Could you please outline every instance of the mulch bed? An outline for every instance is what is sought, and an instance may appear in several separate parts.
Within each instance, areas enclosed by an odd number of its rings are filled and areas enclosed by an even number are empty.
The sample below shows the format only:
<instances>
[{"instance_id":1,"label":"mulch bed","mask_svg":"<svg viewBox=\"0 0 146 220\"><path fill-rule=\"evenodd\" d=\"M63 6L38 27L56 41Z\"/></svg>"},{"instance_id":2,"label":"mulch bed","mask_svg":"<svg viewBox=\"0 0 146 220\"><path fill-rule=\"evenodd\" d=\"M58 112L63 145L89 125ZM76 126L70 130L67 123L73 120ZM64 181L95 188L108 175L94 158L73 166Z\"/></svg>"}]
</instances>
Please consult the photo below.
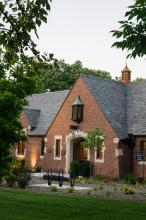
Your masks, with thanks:
<instances>
[{"instance_id":1,"label":"mulch bed","mask_svg":"<svg viewBox=\"0 0 146 220\"><path fill-rule=\"evenodd\" d=\"M50 192L50 188L48 187L44 187L34 186L32 185L39 184L44 184L48 182L42 178L34 177L33 177L28 185L25 190L31 191L34 192L39 192L62 195L68 195L87 196L100 197L108 199L128 200L135 200L146 201L146 186L141 184L128 186L129 187L133 189L134 189L135 193L133 194L127 194L124 192L123 191L124 183L119 181L111 182L107 182L99 181L99 182L95 184L75 183L75 186L88 187L92 188L91 189L81 190L75 190L72 192L68 192L68 190L66 189L61 188L61 187L56 189L58 190L55 192ZM6 188L7 187L6 183L3 183L0 187L2 188ZM70 186L69 182L65 182L62 184L67 185L68 185L68 189ZM15 189L19 187L16 184L14 187ZM58 184L58 182L57 181L53 181L53 183Z\"/></svg>"}]
</instances>

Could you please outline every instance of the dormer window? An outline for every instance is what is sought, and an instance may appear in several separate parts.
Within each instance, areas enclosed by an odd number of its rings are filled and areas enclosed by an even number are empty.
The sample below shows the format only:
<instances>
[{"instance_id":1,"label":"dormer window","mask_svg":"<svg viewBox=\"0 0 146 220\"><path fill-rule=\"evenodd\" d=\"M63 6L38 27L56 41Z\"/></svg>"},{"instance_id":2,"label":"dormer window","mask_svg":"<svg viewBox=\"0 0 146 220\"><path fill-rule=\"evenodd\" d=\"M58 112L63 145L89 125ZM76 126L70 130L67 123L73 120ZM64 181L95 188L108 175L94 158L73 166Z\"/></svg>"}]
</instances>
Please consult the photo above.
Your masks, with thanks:
<instances>
[{"instance_id":1,"label":"dormer window","mask_svg":"<svg viewBox=\"0 0 146 220\"><path fill-rule=\"evenodd\" d=\"M78 96L74 103L72 105L72 120L77 122L78 123L82 121L83 119L83 106L84 106L80 98L80 96Z\"/></svg>"}]
</instances>

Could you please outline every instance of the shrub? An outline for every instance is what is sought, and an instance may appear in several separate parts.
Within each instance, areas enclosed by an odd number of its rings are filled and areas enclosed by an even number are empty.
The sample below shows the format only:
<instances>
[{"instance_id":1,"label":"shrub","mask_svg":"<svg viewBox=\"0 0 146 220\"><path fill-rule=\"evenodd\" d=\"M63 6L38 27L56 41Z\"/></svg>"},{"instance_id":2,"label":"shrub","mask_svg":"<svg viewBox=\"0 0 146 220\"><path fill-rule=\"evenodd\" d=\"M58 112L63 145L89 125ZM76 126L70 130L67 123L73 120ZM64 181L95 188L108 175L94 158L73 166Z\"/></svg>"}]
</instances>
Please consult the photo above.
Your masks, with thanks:
<instances>
[{"instance_id":1,"label":"shrub","mask_svg":"<svg viewBox=\"0 0 146 220\"><path fill-rule=\"evenodd\" d=\"M143 181L143 177L139 176L137 176L137 181L138 183L142 183Z\"/></svg>"},{"instance_id":2,"label":"shrub","mask_svg":"<svg viewBox=\"0 0 146 220\"><path fill-rule=\"evenodd\" d=\"M36 165L35 170L36 173L40 173L42 169L41 166L37 166Z\"/></svg>"},{"instance_id":3,"label":"shrub","mask_svg":"<svg viewBox=\"0 0 146 220\"><path fill-rule=\"evenodd\" d=\"M112 176L111 178L110 176L110 181L114 182L118 181L118 177L114 176Z\"/></svg>"},{"instance_id":4,"label":"shrub","mask_svg":"<svg viewBox=\"0 0 146 220\"><path fill-rule=\"evenodd\" d=\"M50 186L50 192L57 192L58 190L56 186Z\"/></svg>"},{"instance_id":5,"label":"shrub","mask_svg":"<svg viewBox=\"0 0 146 220\"><path fill-rule=\"evenodd\" d=\"M95 177L94 176L95 180L97 180L98 181L102 179L101 176L101 174L97 173Z\"/></svg>"},{"instance_id":6,"label":"shrub","mask_svg":"<svg viewBox=\"0 0 146 220\"><path fill-rule=\"evenodd\" d=\"M31 171L28 167L24 166L22 167L21 168L17 173L17 178L18 184L20 188L25 188L28 184L30 179L31 179L30 175Z\"/></svg>"},{"instance_id":7,"label":"shrub","mask_svg":"<svg viewBox=\"0 0 146 220\"><path fill-rule=\"evenodd\" d=\"M135 190L133 188L129 187L126 185L124 185L122 189L123 192L127 194L135 194Z\"/></svg>"},{"instance_id":8,"label":"shrub","mask_svg":"<svg viewBox=\"0 0 146 220\"><path fill-rule=\"evenodd\" d=\"M79 176L79 162L77 161L71 161L70 166L70 175L75 178L75 177Z\"/></svg>"},{"instance_id":9,"label":"shrub","mask_svg":"<svg viewBox=\"0 0 146 220\"><path fill-rule=\"evenodd\" d=\"M125 179L125 183L128 184L132 184L132 185L136 184L137 180L137 177L130 173L127 175L126 175L124 179Z\"/></svg>"},{"instance_id":10,"label":"shrub","mask_svg":"<svg viewBox=\"0 0 146 220\"><path fill-rule=\"evenodd\" d=\"M0 167L0 186L2 184L3 178L7 173L8 171L4 168Z\"/></svg>"},{"instance_id":11,"label":"shrub","mask_svg":"<svg viewBox=\"0 0 146 220\"><path fill-rule=\"evenodd\" d=\"M68 187L67 190L68 193L72 193L76 190L72 187Z\"/></svg>"},{"instance_id":12,"label":"shrub","mask_svg":"<svg viewBox=\"0 0 146 220\"><path fill-rule=\"evenodd\" d=\"M79 164L79 172L80 176L87 177L91 176L90 175L90 161L80 161Z\"/></svg>"},{"instance_id":13,"label":"shrub","mask_svg":"<svg viewBox=\"0 0 146 220\"><path fill-rule=\"evenodd\" d=\"M17 172L19 172L19 170L23 167L25 162L23 160L19 160L15 158L13 158L9 165L10 172L11 172L17 175Z\"/></svg>"},{"instance_id":14,"label":"shrub","mask_svg":"<svg viewBox=\"0 0 146 220\"><path fill-rule=\"evenodd\" d=\"M6 181L8 186L11 187L13 186L16 180L16 175L12 174L14 173L10 173L4 176L4 177Z\"/></svg>"}]
</instances>

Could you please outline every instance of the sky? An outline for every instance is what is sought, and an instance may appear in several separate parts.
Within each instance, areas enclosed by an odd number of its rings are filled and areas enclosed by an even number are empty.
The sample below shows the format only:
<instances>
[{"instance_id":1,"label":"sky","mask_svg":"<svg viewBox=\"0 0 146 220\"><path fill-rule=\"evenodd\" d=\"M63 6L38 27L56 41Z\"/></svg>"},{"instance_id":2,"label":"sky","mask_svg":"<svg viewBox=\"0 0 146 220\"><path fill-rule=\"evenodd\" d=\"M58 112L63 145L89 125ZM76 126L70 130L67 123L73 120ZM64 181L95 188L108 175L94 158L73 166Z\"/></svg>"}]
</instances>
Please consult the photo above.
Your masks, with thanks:
<instances>
[{"instance_id":1,"label":"sky","mask_svg":"<svg viewBox=\"0 0 146 220\"><path fill-rule=\"evenodd\" d=\"M83 66L93 69L97 69L104 70L110 72L113 78L121 75L121 71L124 67L126 63L127 52L119 49L113 48L110 46L114 43L114 39L110 31L118 28L119 26L118 21L124 19L124 15L129 5L133 4L134 0L63 0L52 0L51 7L51 12L49 13L48 20L47 24L43 24L39 31L39 40L37 40L38 48L41 52L53 53L55 58L60 59L64 59L66 63L73 63L77 60L80 60L83 64ZM146 58L137 58L135 59L128 59L127 62L129 68L132 72L132 77L133 81L136 77L142 77L146 78Z\"/></svg>"}]
</instances>

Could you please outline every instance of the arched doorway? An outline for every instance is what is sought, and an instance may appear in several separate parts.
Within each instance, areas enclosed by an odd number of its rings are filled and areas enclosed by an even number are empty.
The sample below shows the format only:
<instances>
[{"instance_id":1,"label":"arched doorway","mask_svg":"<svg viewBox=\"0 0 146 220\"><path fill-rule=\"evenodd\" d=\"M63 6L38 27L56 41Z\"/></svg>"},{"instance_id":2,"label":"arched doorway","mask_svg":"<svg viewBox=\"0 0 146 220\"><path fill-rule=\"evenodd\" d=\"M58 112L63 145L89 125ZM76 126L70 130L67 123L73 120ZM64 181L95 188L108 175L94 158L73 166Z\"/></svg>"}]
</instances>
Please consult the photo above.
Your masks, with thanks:
<instances>
[{"instance_id":1,"label":"arched doorway","mask_svg":"<svg viewBox=\"0 0 146 220\"><path fill-rule=\"evenodd\" d=\"M65 169L66 173L69 173L70 167L70 162L73 160L81 161L82 160L86 160L88 159L88 155L87 150L84 149L82 143L87 134L82 131L79 131L73 134L71 132L70 134L66 136L66 167Z\"/></svg>"}]
</instances>

